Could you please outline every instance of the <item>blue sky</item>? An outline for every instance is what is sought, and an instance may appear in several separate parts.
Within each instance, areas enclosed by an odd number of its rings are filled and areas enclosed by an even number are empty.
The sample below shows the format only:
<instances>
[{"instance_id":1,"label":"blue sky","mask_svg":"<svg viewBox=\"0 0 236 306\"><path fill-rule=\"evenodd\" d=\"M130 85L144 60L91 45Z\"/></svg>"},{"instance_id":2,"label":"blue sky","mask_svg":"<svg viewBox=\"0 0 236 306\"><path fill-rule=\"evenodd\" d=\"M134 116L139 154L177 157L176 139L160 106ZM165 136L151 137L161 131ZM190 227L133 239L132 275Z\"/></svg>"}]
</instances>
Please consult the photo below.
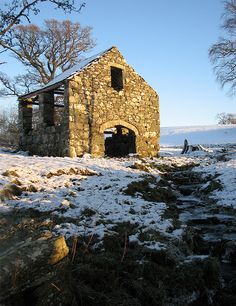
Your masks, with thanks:
<instances>
[{"instance_id":1,"label":"blue sky","mask_svg":"<svg viewBox=\"0 0 236 306\"><path fill-rule=\"evenodd\" d=\"M93 36L98 44L88 56L99 52L113 45L117 46L129 64L156 90L160 97L161 117L161 126L209 125L216 123L216 114L222 112L236 112L236 104L235 97L228 97L226 91L220 90L220 85L216 82L212 67L208 58L208 50L211 44L215 43L222 33L220 27L223 10L223 4L222 0L123 0L87 0L86 6L80 14L66 15L54 9L49 5L43 6L40 14L32 18L33 22L40 24L45 18L68 19L79 22L83 25L93 26ZM9 57L8 64L3 69L10 74L17 74L21 72L21 67ZM13 106L12 100L0 99L0 106L9 104Z\"/></svg>"}]
</instances>

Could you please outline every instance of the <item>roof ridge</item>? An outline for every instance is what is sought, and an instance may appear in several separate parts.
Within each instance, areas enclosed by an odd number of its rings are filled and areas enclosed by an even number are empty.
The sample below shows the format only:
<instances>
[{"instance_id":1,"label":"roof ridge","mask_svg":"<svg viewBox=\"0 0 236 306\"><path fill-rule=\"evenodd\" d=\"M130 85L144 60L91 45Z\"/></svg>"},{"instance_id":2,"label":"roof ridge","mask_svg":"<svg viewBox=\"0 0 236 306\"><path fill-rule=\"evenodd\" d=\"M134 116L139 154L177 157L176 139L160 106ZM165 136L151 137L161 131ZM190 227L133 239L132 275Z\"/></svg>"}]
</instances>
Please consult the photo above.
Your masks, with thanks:
<instances>
[{"instance_id":1,"label":"roof ridge","mask_svg":"<svg viewBox=\"0 0 236 306\"><path fill-rule=\"evenodd\" d=\"M58 83L81 71L89 64L98 59L103 55L115 47L112 46L112 47L96 54L84 59L84 60L80 62L72 67L66 70L58 75L52 80L43 86L42 89L45 87ZM59 81L55 81L58 79L59 79ZM61 79L63 80L60 80Z\"/></svg>"},{"instance_id":2,"label":"roof ridge","mask_svg":"<svg viewBox=\"0 0 236 306\"><path fill-rule=\"evenodd\" d=\"M54 88L58 88L57 87L56 85L61 83L62 82L66 79L69 78L77 73L81 72L84 69L91 63L98 59L109 51L114 48L117 48L114 46L111 47L105 50L87 58L70 68L66 70L58 75L52 80L43 86L33 91L26 94L20 96L19 99L22 99L27 98L35 94L35 95L43 90L53 86Z\"/></svg>"}]
</instances>

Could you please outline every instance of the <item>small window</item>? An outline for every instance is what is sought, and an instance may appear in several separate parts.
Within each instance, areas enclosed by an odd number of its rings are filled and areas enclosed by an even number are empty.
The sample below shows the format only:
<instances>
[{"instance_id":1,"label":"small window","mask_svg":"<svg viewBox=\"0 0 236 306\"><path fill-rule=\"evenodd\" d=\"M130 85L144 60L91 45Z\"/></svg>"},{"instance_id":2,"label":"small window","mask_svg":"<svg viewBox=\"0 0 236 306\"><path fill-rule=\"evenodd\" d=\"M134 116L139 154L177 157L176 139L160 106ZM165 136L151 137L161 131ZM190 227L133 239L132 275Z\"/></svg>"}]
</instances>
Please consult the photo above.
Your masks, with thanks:
<instances>
[{"instance_id":1,"label":"small window","mask_svg":"<svg viewBox=\"0 0 236 306\"><path fill-rule=\"evenodd\" d=\"M111 85L115 90L119 91L123 89L123 73L122 69L115 67L111 67Z\"/></svg>"}]
</instances>

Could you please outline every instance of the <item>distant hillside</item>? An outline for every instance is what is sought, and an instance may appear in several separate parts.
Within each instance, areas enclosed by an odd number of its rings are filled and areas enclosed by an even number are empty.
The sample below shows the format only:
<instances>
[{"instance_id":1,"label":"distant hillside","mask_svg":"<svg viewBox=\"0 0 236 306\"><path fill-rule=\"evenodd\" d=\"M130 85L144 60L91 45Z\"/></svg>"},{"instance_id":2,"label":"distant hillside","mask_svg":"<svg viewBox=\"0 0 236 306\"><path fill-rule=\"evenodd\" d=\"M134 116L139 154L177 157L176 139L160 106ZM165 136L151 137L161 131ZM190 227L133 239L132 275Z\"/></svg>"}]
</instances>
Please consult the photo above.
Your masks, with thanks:
<instances>
[{"instance_id":1,"label":"distant hillside","mask_svg":"<svg viewBox=\"0 0 236 306\"><path fill-rule=\"evenodd\" d=\"M214 125L210 126L199 126L177 127L161 127L161 138L160 142L161 146L169 146L182 145L186 138L190 144L217 144L236 143L236 125Z\"/></svg>"}]
</instances>

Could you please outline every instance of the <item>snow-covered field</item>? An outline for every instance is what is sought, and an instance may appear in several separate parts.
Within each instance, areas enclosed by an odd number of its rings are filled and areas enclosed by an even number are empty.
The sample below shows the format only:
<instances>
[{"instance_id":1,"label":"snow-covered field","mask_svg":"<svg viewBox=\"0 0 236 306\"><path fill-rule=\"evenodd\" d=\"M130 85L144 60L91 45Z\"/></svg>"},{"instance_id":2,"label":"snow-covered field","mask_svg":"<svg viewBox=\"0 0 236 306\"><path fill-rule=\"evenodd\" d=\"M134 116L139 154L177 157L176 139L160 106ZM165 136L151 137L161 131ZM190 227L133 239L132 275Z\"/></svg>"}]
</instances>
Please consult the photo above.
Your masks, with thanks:
<instances>
[{"instance_id":1,"label":"snow-covered field","mask_svg":"<svg viewBox=\"0 0 236 306\"><path fill-rule=\"evenodd\" d=\"M195 167L193 171L201 172L205 176L211 175L212 177L216 177L221 182L223 186L223 190L214 191L211 196L212 198L216 199L218 204L236 209L236 145L231 144L214 147L211 147L208 152L197 151L187 154L188 158L194 159L199 162L199 166ZM177 158L181 158L181 149L177 148L167 147L161 147L161 155L166 156L171 156Z\"/></svg>"},{"instance_id":2,"label":"snow-covered field","mask_svg":"<svg viewBox=\"0 0 236 306\"><path fill-rule=\"evenodd\" d=\"M0 213L4 214L10 212L12 208L25 209L30 208L50 213L48 215L61 217L66 221L56 225L52 231L62 234L67 237L77 235L97 235L101 238L107 233L111 232L116 223L128 222L145 231L154 230L166 235L177 237L183 233L181 229L173 230L172 219L162 218L166 208L166 202L158 202L146 201L138 192L132 197L124 192L130 183L141 181L145 178L152 177L149 187L153 189L160 179L161 172L158 167L148 168L148 172L133 166L137 164L152 164L178 167L190 164L196 164L195 170L201 172L206 176L210 174L215 177L222 185L224 189L212 192L211 197L217 200L217 204L229 207L236 208L236 147L232 145L212 147L210 152L195 152L181 156L181 148L166 147L166 146L182 144L185 137L191 143L206 144L222 144L222 135L226 137L224 143L229 143L236 139L236 127L228 126L229 127L209 128L169 129L163 132L161 142L163 146L160 153L163 158L157 158L141 160L133 157L129 158L117 159L104 158L96 159L86 155L82 158L72 158L46 157L28 156L24 153L11 153L0 150ZM150 248L158 248L162 247L161 243L153 241L139 241L138 232L128 239L134 240ZM22 195L8 196L5 191L13 182L23 191Z\"/></svg>"},{"instance_id":3,"label":"snow-covered field","mask_svg":"<svg viewBox=\"0 0 236 306\"><path fill-rule=\"evenodd\" d=\"M222 205L232 206L232 207L236 208L236 160L235 149L230 148L232 144L236 145L236 125L214 125L212 126L200 126L178 127L165 127L161 128L161 137L160 141L162 148L162 152L168 152L168 146L179 146L183 145L184 139L188 140L189 144L195 145L198 144L211 146L217 145L218 149L212 151L215 152L220 151L220 148L225 148L227 157L225 161L214 161L210 160L207 162L208 157L213 155L211 154L206 154L202 152L196 152L191 154L190 156L197 156L202 155L201 162L202 165L196 170L206 172L206 174L219 175L219 179L223 184L224 190L215 192L213 196L218 199L218 203ZM172 148L173 149L169 149L170 154L178 155L181 150Z\"/></svg>"},{"instance_id":4,"label":"snow-covered field","mask_svg":"<svg viewBox=\"0 0 236 306\"><path fill-rule=\"evenodd\" d=\"M210 302L203 305L227 305L218 303L219 297L231 305L235 304L230 291L236 275L235 267L236 235L235 229L236 193L236 146L234 142L236 129L230 126L214 129L209 127L168 129L162 136L160 158L91 158L88 154L81 158L68 158L29 156L23 152L14 153L0 148L0 251L2 258L9 251L17 249L17 264L22 261L17 248L58 235L64 235L70 250L69 259L54 267L53 273L45 273L42 284L38 287L27 288L26 297L32 290L32 297L46 305L71 305L92 296L87 305L99 297L102 302L106 293L109 302L103 305L145 305L143 298L151 305L158 303L165 305L189 305L199 299L198 305L202 305L202 297L209 293L206 298ZM190 144L210 144L207 151L197 151L181 155L181 147L186 137ZM28 276L33 271L40 277L40 272L46 268L39 259L40 267L26 269L26 274L19 275L29 283ZM221 273L215 268L217 256L221 264ZM12 275L11 282L19 273L17 267ZM110 303L112 289L115 303ZM122 290L121 303L116 301ZM29 249L26 258L32 254ZM27 301L35 301L30 297Z\"/></svg>"},{"instance_id":5,"label":"snow-covered field","mask_svg":"<svg viewBox=\"0 0 236 306\"><path fill-rule=\"evenodd\" d=\"M161 138L160 142L162 146L166 146L183 145L184 139L187 139L190 144L206 144L210 145L221 144L228 144L236 142L236 125L214 125L210 126L200 126L178 127L161 127Z\"/></svg>"},{"instance_id":6,"label":"snow-covered field","mask_svg":"<svg viewBox=\"0 0 236 306\"><path fill-rule=\"evenodd\" d=\"M1 203L1 211L5 212L13 207L22 208L32 208L42 211L47 211L53 214L81 221L60 224L56 226L55 231L66 236L79 235L86 235L97 234L102 238L104 234L109 232L116 223L123 222L128 222L141 225L148 229L154 229L164 232L172 226L170 221L161 218L166 207L166 203L154 203L146 201L137 195L134 199L122 192L131 182L141 180L143 175L147 172L129 168L137 160L129 159L94 159L87 156L83 158L74 158L32 157L19 154L0 153L0 155L0 168L1 170L0 181L1 186L6 186L10 182L18 184L22 189L27 191L20 197L16 197ZM158 182L160 178L157 171L153 170L152 174ZM177 160L178 164L185 162L186 159L182 157ZM137 239L137 237L130 237L130 239Z\"/></svg>"}]
</instances>

